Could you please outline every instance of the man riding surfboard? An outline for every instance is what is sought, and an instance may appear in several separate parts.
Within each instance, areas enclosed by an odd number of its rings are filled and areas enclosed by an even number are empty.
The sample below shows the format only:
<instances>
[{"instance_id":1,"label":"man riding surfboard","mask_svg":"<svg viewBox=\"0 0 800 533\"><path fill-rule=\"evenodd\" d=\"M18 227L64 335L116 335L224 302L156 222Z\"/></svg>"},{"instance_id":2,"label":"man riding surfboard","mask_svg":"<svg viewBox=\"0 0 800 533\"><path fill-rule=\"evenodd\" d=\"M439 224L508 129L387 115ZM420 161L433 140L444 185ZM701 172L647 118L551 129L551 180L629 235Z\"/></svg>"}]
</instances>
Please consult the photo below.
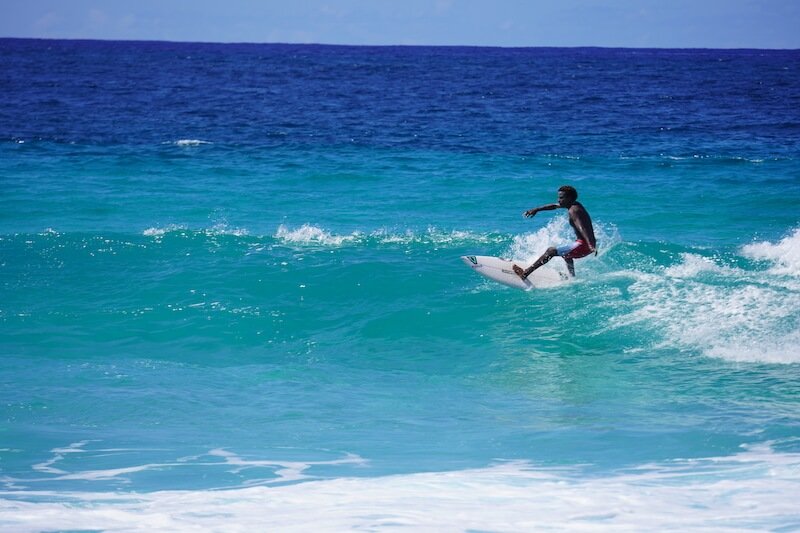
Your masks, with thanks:
<instances>
[{"instance_id":1,"label":"man riding surfboard","mask_svg":"<svg viewBox=\"0 0 800 533\"><path fill-rule=\"evenodd\" d=\"M567 185L558 188L558 202L527 210L523 215L528 218L533 218L538 212L564 208L568 210L569 222L576 234L576 242L564 246L548 248L540 258L535 261L532 265L525 269L515 264L513 268L514 272L524 280L535 270L545 264L554 256L561 256L567 264L570 275L574 277L574 259L582 258L592 253L596 253L596 240L590 215L581 203L577 201L578 193L574 187Z\"/></svg>"}]
</instances>

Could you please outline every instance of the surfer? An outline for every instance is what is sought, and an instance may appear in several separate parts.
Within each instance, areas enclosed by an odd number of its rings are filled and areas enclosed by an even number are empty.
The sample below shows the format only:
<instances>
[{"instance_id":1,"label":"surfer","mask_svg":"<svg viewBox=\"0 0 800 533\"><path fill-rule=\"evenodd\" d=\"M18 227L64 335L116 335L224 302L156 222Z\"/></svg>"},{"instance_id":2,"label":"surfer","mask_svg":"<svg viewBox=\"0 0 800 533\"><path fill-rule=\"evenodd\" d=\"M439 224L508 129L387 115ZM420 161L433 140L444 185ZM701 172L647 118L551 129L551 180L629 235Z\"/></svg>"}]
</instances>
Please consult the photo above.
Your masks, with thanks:
<instances>
[{"instance_id":1,"label":"surfer","mask_svg":"<svg viewBox=\"0 0 800 533\"><path fill-rule=\"evenodd\" d=\"M573 243L564 246L548 248L541 257L530 266L524 270L518 265L513 265L514 272L524 280L535 270L545 264L554 256L561 256L567 264L570 275L574 277L574 259L582 258L592 253L597 254L596 247L596 241L592 224L589 214L581 203L577 202L578 194L574 187L566 185L558 188L558 202L531 209L524 213L524 217L531 218L541 211L547 211L565 207L568 211L569 222L575 232L577 240Z\"/></svg>"}]
</instances>

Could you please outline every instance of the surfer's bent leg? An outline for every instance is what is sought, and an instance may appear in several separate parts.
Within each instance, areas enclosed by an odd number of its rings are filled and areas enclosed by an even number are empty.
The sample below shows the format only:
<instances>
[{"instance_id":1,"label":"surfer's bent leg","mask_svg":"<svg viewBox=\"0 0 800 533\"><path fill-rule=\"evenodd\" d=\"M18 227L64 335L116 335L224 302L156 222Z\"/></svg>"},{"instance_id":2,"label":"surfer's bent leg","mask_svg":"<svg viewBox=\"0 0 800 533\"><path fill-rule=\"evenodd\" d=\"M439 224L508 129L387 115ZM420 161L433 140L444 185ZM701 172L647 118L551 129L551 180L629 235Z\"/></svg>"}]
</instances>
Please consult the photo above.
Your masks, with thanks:
<instances>
[{"instance_id":1,"label":"surfer's bent leg","mask_svg":"<svg viewBox=\"0 0 800 533\"><path fill-rule=\"evenodd\" d=\"M531 266L524 270L516 264L513 267L514 272L524 280L534 271L538 268L547 263L550 259L558 254L558 250L554 247L549 247L541 257L534 262Z\"/></svg>"},{"instance_id":2,"label":"surfer's bent leg","mask_svg":"<svg viewBox=\"0 0 800 533\"><path fill-rule=\"evenodd\" d=\"M573 243L557 248L557 255L561 256L565 261L569 272L572 277L575 277L574 264L574 260L584 257L590 254L592 250L584 241L579 239Z\"/></svg>"},{"instance_id":3,"label":"surfer's bent leg","mask_svg":"<svg viewBox=\"0 0 800 533\"><path fill-rule=\"evenodd\" d=\"M575 277L574 262L574 260L570 258L566 257L564 257L565 262L566 262L569 273L572 277Z\"/></svg>"}]
</instances>

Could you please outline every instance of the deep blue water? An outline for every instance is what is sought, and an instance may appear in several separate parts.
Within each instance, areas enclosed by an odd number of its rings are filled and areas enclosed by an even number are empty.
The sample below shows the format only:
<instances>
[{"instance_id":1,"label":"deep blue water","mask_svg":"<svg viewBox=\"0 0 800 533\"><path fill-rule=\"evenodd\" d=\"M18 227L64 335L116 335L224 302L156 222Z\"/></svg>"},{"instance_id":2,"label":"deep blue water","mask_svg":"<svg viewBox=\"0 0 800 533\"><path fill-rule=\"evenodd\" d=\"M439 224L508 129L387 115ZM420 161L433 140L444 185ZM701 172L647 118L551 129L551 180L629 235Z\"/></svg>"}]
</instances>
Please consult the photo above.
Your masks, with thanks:
<instances>
[{"instance_id":1,"label":"deep blue water","mask_svg":"<svg viewBox=\"0 0 800 533\"><path fill-rule=\"evenodd\" d=\"M407 526L435 529L522 530L534 528L791 528L800 522L795 502L800 449L800 51L752 50L521 49L0 40L0 525L26 529L230 529L251 527L341 529ZM578 261L576 282L527 294L493 284L463 267L461 254L498 255L529 263L549 246L572 239L562 210L522 219L524 210L551 202L564 183L574 184L594 221L601 254Z\"/></svg>"}]
</instances>

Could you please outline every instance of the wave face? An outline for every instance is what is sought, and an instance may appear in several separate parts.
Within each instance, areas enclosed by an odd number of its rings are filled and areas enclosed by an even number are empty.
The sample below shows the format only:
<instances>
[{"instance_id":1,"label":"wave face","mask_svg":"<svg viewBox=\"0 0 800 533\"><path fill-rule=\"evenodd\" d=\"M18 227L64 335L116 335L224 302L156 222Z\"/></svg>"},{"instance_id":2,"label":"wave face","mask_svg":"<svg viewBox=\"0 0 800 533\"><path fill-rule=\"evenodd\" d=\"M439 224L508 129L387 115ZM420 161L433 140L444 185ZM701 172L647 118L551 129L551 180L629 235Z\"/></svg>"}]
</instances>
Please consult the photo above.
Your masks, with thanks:
<instances>
[{"instance_id":1,"label":"wave face","mask_svg":"<svg viewBox=\"0 0 800 533\"><path fill-rule=\"evenodd\" d=\"M622 529L790 529L800 522L794 501L800 439L800 219L800 121L792 87L798 87L797 52L427 49L0 41L0 71L10 73L1 98L0 152L0 524L14 530L254 529L383 529L398 525L437 530ZM575 239L562 210L522 218L524 210L555 201L556 189L573 183L594 220L599 254L576 261L577 279L553 288L521 293L476 276L458 259L463 255L495 255L530 264L548 247ZM546 268L565 269L556 257Z\"/></svg>"}]
</instances>

